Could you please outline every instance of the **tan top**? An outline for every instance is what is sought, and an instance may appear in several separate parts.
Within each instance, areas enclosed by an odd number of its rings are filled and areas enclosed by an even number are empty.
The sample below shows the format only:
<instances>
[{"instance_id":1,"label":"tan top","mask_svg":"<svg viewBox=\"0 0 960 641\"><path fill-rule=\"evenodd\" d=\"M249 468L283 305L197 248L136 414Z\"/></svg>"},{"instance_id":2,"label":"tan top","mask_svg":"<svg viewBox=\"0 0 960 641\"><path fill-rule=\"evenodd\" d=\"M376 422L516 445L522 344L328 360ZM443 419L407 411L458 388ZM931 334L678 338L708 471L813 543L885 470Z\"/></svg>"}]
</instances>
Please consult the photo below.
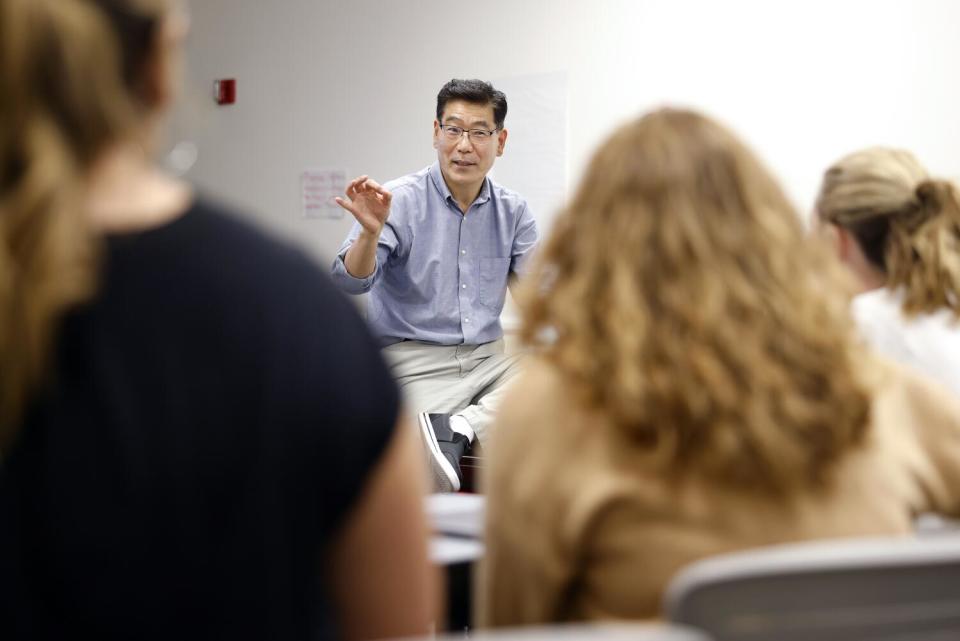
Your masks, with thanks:
<instances>
[{"instance_id":1,"label":"tan top","mask_svg":"<svg viewBox=\"0 0 960 641\"><path fill-rule=\"evenodd\" d=\"M778 500L760 494L748 496L714 484L690 482L680 490L647 471L602 416L589 414L572 403L557 375L544 362L534 362L505 399L488 454L487 550L476 589L478 620L483 627L598 619L645 619L659 616L662 594L675 571L698 558L750 547L808 539L910 533L915 515L930 511L960 515L960 402L942 388L885 364L873 408L874 422L866 445L842 460L834 489Z\"/></svg>"}]
</instances>

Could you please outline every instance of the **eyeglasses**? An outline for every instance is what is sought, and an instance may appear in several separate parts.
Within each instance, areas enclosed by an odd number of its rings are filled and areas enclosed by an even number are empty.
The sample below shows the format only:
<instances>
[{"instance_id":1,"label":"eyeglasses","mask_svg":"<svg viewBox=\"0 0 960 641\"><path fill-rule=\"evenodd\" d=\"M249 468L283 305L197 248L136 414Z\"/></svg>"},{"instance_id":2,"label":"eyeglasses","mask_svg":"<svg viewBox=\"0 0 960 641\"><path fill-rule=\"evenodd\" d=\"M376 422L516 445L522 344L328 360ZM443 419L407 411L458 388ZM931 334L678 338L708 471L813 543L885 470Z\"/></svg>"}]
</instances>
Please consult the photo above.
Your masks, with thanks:
<instances>
[{"instance_id":1,"label":"eyeglasses","mask_svg":"<svg viewBox=\"0 0 960 641\"><path fill-rule=\"evenodd\" d=\"M450 125L439 125L440 129L443 130L446 139L450 141L459 141L465 131L468 135L468 139L475 144L480 145L488 143L498 129L487 130L483 129L466 129L458 126Z\"/></svg>"}]
</instances>

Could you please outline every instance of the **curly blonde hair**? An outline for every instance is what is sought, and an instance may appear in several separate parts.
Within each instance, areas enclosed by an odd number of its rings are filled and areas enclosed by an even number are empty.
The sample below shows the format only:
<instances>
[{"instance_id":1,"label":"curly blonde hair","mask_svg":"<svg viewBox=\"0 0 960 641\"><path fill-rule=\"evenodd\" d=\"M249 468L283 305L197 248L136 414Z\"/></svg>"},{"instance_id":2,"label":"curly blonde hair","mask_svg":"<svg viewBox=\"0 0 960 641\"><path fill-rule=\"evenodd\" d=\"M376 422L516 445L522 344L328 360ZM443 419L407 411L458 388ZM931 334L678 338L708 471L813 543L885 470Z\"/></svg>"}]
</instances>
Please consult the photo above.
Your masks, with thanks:
<instances>
[{"instance_id":1,"label":"curly blonde hair","mask_svg":"<svg viewBox=\"0 0 960 641\"><path fill-rule=\"evenodd\" d=\"M667 475L704 477L735 485L777 492L827 483L832 464L863 439L869 416L869 393L856 365L859 354L838 269L817 242L804 236L797 215L766 169L733 135L709 119L689 111L662 109L621 127L597 151L575 196L559 217L520 298L524 315L523 340L537 347L587 407L602 412L637 447L649 451L650 465Z\"/></svg>"},{"instance_id":2,"label":"curly blonde hair","mask_svg":"<svg viewBox=\"0 0 960 641\"><path fill-rule=\"evenodd\" d=\"M851 231L869 261L886 275L886 288L903 292L903 309L907 316L947 309L960 318L960 204L955 186L946 181L931 179L926 170L910 152L899 149L876 147L855 152L839 160L826 171L817 201L817 211L821 219Z\"/></svg>"}]
</instances>

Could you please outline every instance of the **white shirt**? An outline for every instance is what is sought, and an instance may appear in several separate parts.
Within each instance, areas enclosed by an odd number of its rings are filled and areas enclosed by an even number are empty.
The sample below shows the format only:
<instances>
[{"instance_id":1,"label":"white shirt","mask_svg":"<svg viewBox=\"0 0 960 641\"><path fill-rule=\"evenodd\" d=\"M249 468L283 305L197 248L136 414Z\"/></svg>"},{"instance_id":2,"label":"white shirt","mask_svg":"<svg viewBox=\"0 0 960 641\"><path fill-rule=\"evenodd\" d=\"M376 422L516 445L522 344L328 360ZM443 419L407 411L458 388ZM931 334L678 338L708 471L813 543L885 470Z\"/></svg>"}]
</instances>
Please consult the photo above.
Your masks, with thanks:
<instances>
[{"instance_id":1,"label":"white shirt","mask_svg":"<svg viewBox=\"0 0 960 641\"><path fill-rule=\"evenodd\" d=\"M935 379L960 397L960 327L949 310L923 314L907 318L902 311L903 293L880 288L858 295L853 299L852 310L861 335L872 348L889 358L912 367Z\"/></svg>"}]
</instances>

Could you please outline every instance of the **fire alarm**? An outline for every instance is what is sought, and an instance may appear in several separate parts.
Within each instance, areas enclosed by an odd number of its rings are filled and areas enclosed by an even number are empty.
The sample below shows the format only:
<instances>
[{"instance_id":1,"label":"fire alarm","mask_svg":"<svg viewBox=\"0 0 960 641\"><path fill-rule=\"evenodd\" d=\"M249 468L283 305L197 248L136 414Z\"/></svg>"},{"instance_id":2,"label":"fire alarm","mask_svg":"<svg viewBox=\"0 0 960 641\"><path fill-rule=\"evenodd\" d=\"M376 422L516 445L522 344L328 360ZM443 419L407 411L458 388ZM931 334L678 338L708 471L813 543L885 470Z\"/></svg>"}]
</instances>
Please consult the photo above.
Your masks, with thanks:
<instances>
[{"instance_id":1,"label":"fire alarm","mask_svg":"<svg viewBox=\"0 0 960 641\"><path fill-rule=\"evenodd\" d=\"M215 100L218 105L234 104L236 101L236 80L231 78L229 79L219 79L214 81L214 96Z\"/></svg>"}]
</instances>

